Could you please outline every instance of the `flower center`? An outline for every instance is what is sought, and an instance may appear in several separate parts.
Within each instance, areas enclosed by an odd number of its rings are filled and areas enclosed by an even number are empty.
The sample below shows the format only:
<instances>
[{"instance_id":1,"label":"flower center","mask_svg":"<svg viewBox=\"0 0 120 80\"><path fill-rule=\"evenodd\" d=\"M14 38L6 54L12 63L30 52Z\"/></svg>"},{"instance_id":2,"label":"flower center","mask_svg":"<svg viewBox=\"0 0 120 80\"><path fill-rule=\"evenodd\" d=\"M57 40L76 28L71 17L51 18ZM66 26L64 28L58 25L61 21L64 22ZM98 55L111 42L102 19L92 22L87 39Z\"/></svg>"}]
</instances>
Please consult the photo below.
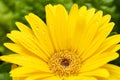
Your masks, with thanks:
<instances>
[{"instance_id":1,"label":"flower center","mask_svg":"<svg viewBox=\"0 0 120 80\"><path fill-rule=\"evenodd\" d=\"M69 51L65 50L66 51L61 51L53 54L49 60L48 64L51 71L55 74L59 76L66 76L75 75L79 74L81 63L79 56L75 53L73 53Z\"/></svg>"},{"instance_id":2,"label":"flower center","mask_svg":"<svg viewBox=\"0 0 120 80\"><path fill-rule=\"evenodd\" d=\"M69 66L70 62L68 59L63 59L61 62L62 67L63 66L67 66L65 67Z\"/></svg>"}]
</instances>

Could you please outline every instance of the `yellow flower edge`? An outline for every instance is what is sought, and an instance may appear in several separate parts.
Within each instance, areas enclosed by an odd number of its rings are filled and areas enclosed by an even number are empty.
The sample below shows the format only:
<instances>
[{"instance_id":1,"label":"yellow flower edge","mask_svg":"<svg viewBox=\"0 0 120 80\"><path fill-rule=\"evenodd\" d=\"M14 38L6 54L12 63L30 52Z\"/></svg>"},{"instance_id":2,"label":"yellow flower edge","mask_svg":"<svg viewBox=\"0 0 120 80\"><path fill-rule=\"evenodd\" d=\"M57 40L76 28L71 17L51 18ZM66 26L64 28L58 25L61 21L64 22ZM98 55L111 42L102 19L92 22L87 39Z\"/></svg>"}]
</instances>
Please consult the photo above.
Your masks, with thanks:
<instances>
[{"instance_id":1,"label":"yellow flower edge","mask_svg":"<svg viewBox=\"0 0 120 80\"><path fill-rule=\"evenodd\" d=\"M15 80L120 80L120 67L107 63L119 57L119 55L117 52L120 48L120 34L114 35L108 37L114 26L114 22L109 22L112 16L108 15L103 16L103 11L97 11L96 13L94 8L88 9L85 5L78 9L78 5L76 4L73 5L69 13L67 13L66 9L60 4L52 6L53 5L49 4L45 6L46 14L46 24L37 16L35 14L31 13L25 16L26 19L30 25L30 28L23 24L19 22L15 22L19 30L14 30L7 34L7 37L11 39L14 43L4 43L5 46L9 49L16 53L16 54L5 55L0 57L1 60L11 63L15 64L10 72L10 76Z\"/></svg>"}]
</instances>

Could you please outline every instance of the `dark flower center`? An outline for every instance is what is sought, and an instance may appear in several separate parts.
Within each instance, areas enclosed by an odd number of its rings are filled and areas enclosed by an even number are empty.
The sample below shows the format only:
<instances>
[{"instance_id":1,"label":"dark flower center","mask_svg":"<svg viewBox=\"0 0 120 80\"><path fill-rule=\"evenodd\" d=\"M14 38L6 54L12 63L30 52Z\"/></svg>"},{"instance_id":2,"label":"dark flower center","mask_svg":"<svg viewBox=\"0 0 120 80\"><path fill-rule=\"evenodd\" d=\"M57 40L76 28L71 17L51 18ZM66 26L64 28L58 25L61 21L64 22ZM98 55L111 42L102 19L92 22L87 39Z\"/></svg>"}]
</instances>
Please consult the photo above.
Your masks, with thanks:
<instances>
[{"instance_id":1,"label":"dark flower center","mask_svg":"<svg viewBox=\"0 0 120 80\"><path fill-rule=\"evenodd\" d=\"M70 60L66 59L64 59L61 61L61 65L66 67L70 65Z\"/></svg>"}]
</instances>

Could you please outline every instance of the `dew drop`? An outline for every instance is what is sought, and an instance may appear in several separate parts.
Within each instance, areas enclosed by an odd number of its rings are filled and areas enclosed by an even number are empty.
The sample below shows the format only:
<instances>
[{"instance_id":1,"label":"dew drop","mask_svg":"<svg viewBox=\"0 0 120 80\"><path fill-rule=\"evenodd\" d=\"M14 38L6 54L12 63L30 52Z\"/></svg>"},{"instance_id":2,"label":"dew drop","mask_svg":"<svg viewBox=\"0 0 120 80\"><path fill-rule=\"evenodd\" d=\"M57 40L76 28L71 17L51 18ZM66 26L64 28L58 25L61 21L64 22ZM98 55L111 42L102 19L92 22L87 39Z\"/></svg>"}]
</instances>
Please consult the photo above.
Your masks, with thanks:
<instances>
[{"instance_id":1,"label":"dew drop","mask_svg":"<svg viewBox=\"0 0 120 80\"><path fill-rule=\"evenodd\" d=\"M38 31L39 29L37 26L36 30Z\"/></svg>"}]
</instances>

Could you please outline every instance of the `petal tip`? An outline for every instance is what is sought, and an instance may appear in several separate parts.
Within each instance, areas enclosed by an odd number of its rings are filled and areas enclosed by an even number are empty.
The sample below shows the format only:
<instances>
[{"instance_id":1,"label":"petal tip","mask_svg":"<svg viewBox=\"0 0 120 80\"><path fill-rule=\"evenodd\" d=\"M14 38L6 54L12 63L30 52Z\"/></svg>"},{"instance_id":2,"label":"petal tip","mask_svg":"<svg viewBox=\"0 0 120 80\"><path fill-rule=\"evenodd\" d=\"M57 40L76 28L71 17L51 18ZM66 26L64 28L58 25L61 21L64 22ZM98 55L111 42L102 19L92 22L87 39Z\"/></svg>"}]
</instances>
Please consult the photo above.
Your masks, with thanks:
<instances>
[{"instance_id":1,"label":"petal tip","mask_svg":"<svg viewBox=\"0 0 120 80\"><path fill-rule=\"evenodd\" d=\"M83 9L87 9L87 6L84 5L80 8Z\"/></svg>"}]
</instances>

